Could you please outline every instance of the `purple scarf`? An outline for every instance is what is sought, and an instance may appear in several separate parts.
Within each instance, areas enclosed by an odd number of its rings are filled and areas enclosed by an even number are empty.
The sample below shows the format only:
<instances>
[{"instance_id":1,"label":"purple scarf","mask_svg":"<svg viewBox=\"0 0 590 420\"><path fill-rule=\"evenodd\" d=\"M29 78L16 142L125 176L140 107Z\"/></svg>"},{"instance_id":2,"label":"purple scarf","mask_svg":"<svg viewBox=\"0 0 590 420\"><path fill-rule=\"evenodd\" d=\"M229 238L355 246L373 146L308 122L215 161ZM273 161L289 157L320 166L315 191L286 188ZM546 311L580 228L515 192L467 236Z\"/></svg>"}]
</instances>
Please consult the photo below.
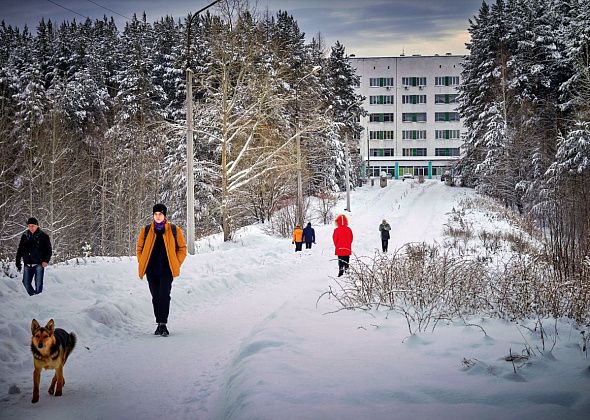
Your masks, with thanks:
<instances>
[{"instance_id":1,"label":"purple scarf","mask_svg":"<svg viewBox=\"0 0 590 420\"><path fill-rule=\"evenodd\" d=\"M166 218L160 223L154 221L154 226L156 230L160 232L164 230L166 223Z\"/></svg>"}]
</instances>

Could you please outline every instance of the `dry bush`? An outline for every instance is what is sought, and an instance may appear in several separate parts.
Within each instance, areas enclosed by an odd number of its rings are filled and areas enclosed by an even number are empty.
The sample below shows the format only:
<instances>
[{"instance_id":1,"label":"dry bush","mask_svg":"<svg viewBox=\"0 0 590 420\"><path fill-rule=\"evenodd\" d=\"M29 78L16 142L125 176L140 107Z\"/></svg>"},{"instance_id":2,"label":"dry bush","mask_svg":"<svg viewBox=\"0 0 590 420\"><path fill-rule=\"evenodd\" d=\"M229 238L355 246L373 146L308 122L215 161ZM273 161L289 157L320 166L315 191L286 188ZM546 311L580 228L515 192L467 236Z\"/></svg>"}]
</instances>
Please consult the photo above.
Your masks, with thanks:
<instances>
[{"instance_id":1,"label":"dry bush","mask_svg":"<svg viewBox=\"0 0 590 420\"><path fill-rule=\"evenodd\" d=\"M333 221L335 217L333 211L337 204L340 197L336 194L328 191L319 192L316 196L318 200L317 201L317 207L316 212L323 224L329 224Z\"/></svg>"},{"instance_id":2,"label":"dry bush","mask_svg":"<svg viewBox=\"0 0 590 420\"><path fill-rule=\"evenodd\" d=\"M540 254L535 256L519 253L498 267L494 267L481 259L457 255L450 249L442 250L438 245L416 244L407 244L390 255L377 253L372 257L353 259L347 276L336 280L337 289L326 292L320 297L328 295L337 299L343 309L364 309L385 307L405 317L410 334L432 328L441 320L462 320L471 315L495 317L513 321L532 318L537 319L543 336L542 319L568 317L581 324L590 323L590 277L566 283L560 282L547 258Z\"/></svg>"},{"instance_id":3,"label":"dry bush","mask_svg":"<svg viewBox=\"0 0 590 420\"><path fill-rule=\"evenodd\" d=\"M326 293L336 298L343 307L349 309L379 307L384 306L403 315L406 319L410 333L425 330L430 327L434 328L439 319L450 319L464 316L469 313L477 313L489 305L481 298L482 287L486 282L483 264L473 259L453 258L448 251L442 251L437 245L419 244L407 244L390 255L376 253L374 257L353 260L348 275L337 281L339 290L331 290Z\"/></svg>"}]
</instances>

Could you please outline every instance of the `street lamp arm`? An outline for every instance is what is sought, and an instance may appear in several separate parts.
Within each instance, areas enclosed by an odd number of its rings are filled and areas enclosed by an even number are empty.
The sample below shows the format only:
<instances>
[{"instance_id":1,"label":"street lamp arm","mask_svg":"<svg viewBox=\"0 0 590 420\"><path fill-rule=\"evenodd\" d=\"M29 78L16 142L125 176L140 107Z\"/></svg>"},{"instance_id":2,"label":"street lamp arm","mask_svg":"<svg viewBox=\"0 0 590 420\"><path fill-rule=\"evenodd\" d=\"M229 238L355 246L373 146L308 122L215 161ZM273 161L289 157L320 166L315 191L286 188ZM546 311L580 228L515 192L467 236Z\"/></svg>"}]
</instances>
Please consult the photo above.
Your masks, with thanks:
<instances>
[{"instance_id":1,"label":"street lamp arm","mask_svg":"<svg viewBox=\"0 0 590 420\"><path fill-rule=\"evenodd\" d=\"M195 16L199 15L202 12L206 10L211 7L217 3L221 1L222 0L216 0L214 1L208 5L202 8L195 13Z\"/></svg>"}]
</instances>

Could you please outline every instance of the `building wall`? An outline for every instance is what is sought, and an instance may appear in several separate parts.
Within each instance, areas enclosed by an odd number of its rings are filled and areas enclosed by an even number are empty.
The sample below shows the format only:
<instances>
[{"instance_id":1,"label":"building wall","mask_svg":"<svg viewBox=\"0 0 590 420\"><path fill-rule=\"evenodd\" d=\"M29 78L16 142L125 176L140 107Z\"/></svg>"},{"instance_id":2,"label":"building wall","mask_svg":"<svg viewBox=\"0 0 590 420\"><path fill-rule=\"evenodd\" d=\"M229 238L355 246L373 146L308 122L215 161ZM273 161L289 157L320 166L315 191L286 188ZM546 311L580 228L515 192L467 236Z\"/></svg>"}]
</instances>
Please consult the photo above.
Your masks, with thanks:
<instances>
[{"instance_id":1,"label":"building wall","mask_svg":"<svg viewBox=\"0 0 590 420\"><path fill-rule=\"evenodd\" d=\"M445 103L458 94L458 85L452 84L460 80L462 56L448 55L437 56L363 57L350 57L351 64L360 78L360 85L356 91L366 98L363 106L369 115L360 119L364 129L359 140L360 153L365 164L369 162L371 168L369 175L376 176L383 168L394 177L406 173L421 174L433 176L440 175L458 156L436 156L436 148L440 149L439 154L448 152L456 154L462 143L461 138L454 138L458 134L462 134L464 129L460 121L447 121L455 116L457 103ZM370 86L371 78L378 79L379 86ZM375 114L373 118L381 121L370 121L370 114ZM374 152L387 154L383 156L373 156ZM437 113L443 121L436 121ZM402 121L405 114L410 121ZM440 84L436 86L436 78L446 78L437 80ZM375 149L367 159L370 149ZM437 96L442 103L435 103ZM422 157L423 149L426 149L426 155ZM441 138L436 138L437 129ZM425 116L427 121L419 121ZM393 95L393 103L378 103L390 102ZM418 152L419 156L412 155Z\"/></svg>"}]
</instances>

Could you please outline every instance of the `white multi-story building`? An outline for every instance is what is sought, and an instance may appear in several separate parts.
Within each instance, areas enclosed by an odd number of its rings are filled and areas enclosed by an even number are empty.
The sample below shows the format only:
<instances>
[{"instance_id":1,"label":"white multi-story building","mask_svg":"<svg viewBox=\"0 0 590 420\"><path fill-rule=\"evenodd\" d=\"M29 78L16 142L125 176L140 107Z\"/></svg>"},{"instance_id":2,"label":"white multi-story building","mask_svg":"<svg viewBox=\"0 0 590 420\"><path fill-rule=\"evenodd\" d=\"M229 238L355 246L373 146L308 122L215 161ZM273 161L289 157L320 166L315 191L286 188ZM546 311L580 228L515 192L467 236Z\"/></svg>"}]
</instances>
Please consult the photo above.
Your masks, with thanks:
<instances>
[{"instance_id":1,"label":"white multi-story building","mask_svg":"<svg viewBox=\"0 0 590 420\"><path fill-rule=\"evenodd\" d=\"M423 175L427 178L441 175L459 158L463 128L456 108L460 77L462 56L448 54L429 56L365 57L349 56L351 64L360 78L360 83L356 91L366 98L363 106L367 113L360 121L364 129L360 136L359 146L366 173L370 176L378 176L383 172L397 179L405 174Z\"/></svg>"}]
</instances>

